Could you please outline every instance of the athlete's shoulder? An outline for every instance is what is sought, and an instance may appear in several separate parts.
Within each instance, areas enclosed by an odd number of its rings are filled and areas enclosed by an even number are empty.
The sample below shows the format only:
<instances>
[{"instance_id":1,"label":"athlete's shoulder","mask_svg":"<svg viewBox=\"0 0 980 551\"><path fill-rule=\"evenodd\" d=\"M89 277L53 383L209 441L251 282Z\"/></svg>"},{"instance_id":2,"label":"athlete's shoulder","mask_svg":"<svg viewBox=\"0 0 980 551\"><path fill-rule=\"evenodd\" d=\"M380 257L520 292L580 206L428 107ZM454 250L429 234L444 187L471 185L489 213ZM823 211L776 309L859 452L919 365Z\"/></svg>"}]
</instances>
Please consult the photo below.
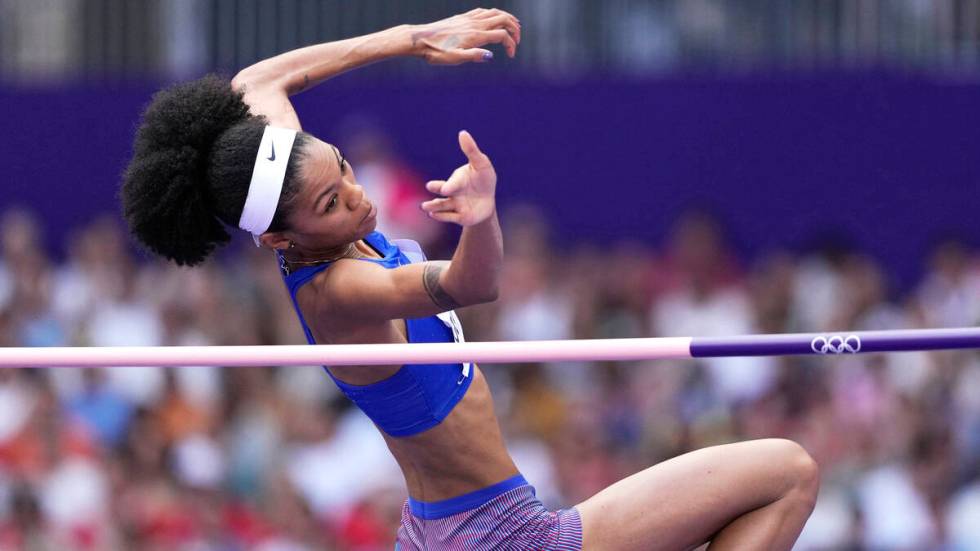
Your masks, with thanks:
<instances>
[{"instance_id":1,"label":"athlete's shoulder","mask_svg":"<svg viewBox=\"0 0 980 551\"><path fill-rule=\"evenodd\" d=\"M385 256L397 247L382 233L378 231L374 231L364 237L364 241L373 248Z\"/></svg>"},{"instance_id":2,"label":"athlete's shoulder","mask_svg":"<svg viewBox=\"0 0 980 551\"><path fill-rule=\"evenodd\" d=\"M385 277L387 270L384 263L357 258L342 258L331 263L330 268L322 271L315 276L311 283L315 290L316 303L318 311L327 311L336 310L338 306L347 305L350 301L350 295L351 289L358 287L357 283L364 282L380 277Z\"/></svg>"}]
</instances>

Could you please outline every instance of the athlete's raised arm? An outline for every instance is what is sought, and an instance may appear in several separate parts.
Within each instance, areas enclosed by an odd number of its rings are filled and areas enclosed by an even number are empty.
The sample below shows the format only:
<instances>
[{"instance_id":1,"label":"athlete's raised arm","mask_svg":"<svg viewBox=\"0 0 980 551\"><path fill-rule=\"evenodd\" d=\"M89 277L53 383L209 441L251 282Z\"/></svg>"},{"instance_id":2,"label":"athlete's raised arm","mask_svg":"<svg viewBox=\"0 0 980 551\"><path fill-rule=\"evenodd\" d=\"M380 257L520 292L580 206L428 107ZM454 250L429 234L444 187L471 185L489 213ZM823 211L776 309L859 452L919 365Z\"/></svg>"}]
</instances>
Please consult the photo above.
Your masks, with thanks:
<instances>
[{"instance_id":1,"label":"athlete's raised arm","mask_svg":"<svg viewBox=\"0 0 980 551\"><path fill-rule=\"evenodd\" d=\"M491 44L502 44L510 57L514 56L521 37L520 24L514 16L501 10L480 8L432 23L417 25L402 25L368 35L296 49L259 62L240 71L232 81L232 87L245 92L244 99L254 115L264 115L273 126L300 129L300 123L288 98L343 72L396 56L411 56L423 58L431 64L450 65L472 62L485 62L492 58L492 53L482 47Z\"/></svg>"},{"instance_id":2,"label":"athlete's raised arm","mask_svg":"<svg viewBox=\"0 0 980 551\"><path fill-rule=\"evenodd\" d=\"M460 224L464 228L451 262L428 262L386 269L373 263L348 260L344 270L333 270L327 274L323 295L318 307L320 317L339 321L348 326L360 323L371 324L392 319L422 317L464 306L496 300L503 258L502 236L496 212L495 197L496 174L490 160L478 147L472 136L466 130L459 133L459 144L468 161L444 181L429 181L427 190L443 196L423 203L422 208L432 219Z\"/></svg>"}]
</instances>

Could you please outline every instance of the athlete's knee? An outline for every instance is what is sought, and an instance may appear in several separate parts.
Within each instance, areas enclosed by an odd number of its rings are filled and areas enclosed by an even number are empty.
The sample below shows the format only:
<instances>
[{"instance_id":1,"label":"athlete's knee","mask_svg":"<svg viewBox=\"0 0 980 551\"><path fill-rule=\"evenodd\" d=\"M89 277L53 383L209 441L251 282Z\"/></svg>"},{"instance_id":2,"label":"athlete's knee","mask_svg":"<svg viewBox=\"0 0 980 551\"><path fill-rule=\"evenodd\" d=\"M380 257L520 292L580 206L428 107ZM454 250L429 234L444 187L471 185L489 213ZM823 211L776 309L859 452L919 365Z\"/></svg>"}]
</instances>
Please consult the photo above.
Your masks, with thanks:
<instances>
[{"instance_id":1,"label":"athlete's knee","mask_svg":"<svg viewBox=\"0 0 980 551\"><path fill-rule=\"evenodd\" d=\"M812 508L815 504L820 482L819 466L809 453L800 445L792 440L782 439L773 439L768 441L776 449L781 469L786 473L787 489L786 496L799 501L803 505Z\"/></svg>"}]
</instances>

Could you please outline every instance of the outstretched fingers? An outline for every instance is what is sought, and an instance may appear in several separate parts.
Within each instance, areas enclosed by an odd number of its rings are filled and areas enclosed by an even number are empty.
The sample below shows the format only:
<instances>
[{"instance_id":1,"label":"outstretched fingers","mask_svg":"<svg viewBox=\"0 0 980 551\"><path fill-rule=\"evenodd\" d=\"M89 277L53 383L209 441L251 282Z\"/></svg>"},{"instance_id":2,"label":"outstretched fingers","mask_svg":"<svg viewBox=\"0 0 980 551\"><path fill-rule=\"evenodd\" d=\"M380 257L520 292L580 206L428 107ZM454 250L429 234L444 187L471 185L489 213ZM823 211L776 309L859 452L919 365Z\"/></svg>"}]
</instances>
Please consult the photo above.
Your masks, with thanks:
<instances>
[{"instance_id":1,"label":"outstretched fingers","mask_svg":"<svg viewBox=\"0 0 980 551\"><path fill-rule=\"evenodd\" d=\"M456 200L450 197L440 197L421 203L422 210L431 218L440 222L461 223L462 218L457 209Z\"/></svg>"},{"instance_id":2,"label":"outstretched fingers","mask_svg":"<svg viewBox=\"0 0 980 551\"><path fill-rule=\"evenodd\" d=\"M457 168L446 182L441 189L441 194L445 196L455 196L460 189L464 188L467 181L467 168L464 164L464 166Z\"/></svg>"},{"instance_id":3,"label":"outstretched fingers","mask_svg":"<svg viewBox=\"0 0 980 551\"><path fill-rule=\"evenodd\" d=\"M447 211L443 212L434 212L429 214L430 218L442 222L454 223L462 225L462 218L460 214L454 211Z\"/></svg>"},{"instance_id":4,"label":"outstretched fingers","mask_svg":"<svg viewBox=\"0 0 980 551\"><path fill-rule=\"evenodd\" d=\"M467 158L471 166L478 170L487 168L491 166L490 160L479 148L475 140L469 132L465 130L461 130L458 136L459 144L462 151Z\"/></svg>"},{"instance_id":5,"label":"outstretched fingers","mask_svg":"<svg viewBox=\"0 0 980 551\"><path fill-rule=\"evenodd\" d=\"M430 214L439 212L443 212L455 210L455 202L452 198L442 197L426 201L422 203L422 210Z\"/></svg>"},{"instance_id":6,"label":"outstretched fingers","mask_svg":"<svg viewBox=\"0 0 980 551\"><path fill-rule=\"evenodd\" d=\"M422 211L426 213L429 217L440 222L452 222L458 224L460 221L460 215L456 208L456 200L451 197L437 197L422 203ZM447 182L440 180L433 180L424 186L433 193L441 193Z\"/></svg>"},{"instance_id":7,"label":"outstretched fingers","mask_svg":"<svg viewBox=\"0 0 980 551\"><path fill-rule=\"evenodd\" d=\"M447 181L441 180L432 180L425 184L426 189L431 193L439 195L443 195L442 189L445 185Z\"/></svg>"}]
</instances>

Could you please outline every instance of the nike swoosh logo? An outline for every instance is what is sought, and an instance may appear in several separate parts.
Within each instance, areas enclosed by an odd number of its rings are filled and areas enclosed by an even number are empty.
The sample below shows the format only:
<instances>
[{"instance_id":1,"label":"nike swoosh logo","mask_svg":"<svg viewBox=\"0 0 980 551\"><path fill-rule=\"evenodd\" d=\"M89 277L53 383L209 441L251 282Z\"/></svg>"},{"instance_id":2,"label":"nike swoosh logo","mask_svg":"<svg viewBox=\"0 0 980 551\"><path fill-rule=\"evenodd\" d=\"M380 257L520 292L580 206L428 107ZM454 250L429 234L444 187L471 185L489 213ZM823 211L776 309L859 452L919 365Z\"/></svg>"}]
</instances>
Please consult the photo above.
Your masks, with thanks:
<instances>
[{"instance_id":1,"label":"nike swoosh logo","mask_svg":"<svg viewBox=\"0 0 980 551\"><path fill-rule=\"evenodd\" d=\"M274 142L271 142L271 155L266 158L270 161L275 161L276 154L275 156Z\"/></svg>"}]
</instances>

